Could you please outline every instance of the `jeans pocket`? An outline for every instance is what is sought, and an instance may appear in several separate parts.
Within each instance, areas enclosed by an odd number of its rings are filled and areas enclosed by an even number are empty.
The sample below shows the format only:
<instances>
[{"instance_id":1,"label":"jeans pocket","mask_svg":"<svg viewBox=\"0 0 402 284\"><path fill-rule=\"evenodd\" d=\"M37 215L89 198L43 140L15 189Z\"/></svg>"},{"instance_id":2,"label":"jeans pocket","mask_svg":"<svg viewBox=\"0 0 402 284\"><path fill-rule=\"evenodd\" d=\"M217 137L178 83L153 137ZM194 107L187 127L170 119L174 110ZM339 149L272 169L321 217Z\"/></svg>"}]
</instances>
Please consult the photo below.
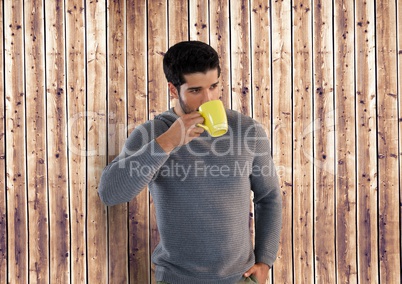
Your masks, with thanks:
<instances>
[{"instance_id":1,"label":"jeans pocket","mask_svg":"<svg viewBox=\"0 0 402 284\"><path fill-rule=\"evenodd\" d=\"M248 278L252 279L250 280L254 282L251 283L259 284L258 281L254 275L252 275Z\"/></svg>"},{"instance_id":2,"label":"jeans pocket","mask_svg":"<svg viewBox=\"0 0 402 284\"><path fill-rule=\"evenodd\" d=\"M247 277L243 277L241 281L237 283L240 284L259 284L257 279L256 279L254 275L252 275L248 277L246 278Z\"/></svg>"}]
</instances>

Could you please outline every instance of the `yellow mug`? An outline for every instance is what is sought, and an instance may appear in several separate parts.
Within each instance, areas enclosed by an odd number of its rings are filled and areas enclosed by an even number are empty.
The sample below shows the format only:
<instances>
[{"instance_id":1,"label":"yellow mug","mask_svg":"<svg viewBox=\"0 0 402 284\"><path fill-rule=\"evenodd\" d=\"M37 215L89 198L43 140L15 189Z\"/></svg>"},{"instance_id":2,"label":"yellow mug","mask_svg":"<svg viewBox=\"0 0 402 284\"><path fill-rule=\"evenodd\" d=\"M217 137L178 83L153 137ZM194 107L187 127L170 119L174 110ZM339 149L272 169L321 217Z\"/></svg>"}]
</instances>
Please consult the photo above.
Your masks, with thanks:
<instances>
[{"instance_id":1,"label":"yellow mug","mask_svg":"<svg viewBox=\"0 0 402 284\"><path fill-rule=\"evenodd\" d=\"M228 130L228 126L226 112L222 101L218 100L211 100L201 105L198 110L201 115L204 119L204 124L198 124L196 125L203 128L213 137L218 137L224 135Z\"/></svg>"}]
</instances>

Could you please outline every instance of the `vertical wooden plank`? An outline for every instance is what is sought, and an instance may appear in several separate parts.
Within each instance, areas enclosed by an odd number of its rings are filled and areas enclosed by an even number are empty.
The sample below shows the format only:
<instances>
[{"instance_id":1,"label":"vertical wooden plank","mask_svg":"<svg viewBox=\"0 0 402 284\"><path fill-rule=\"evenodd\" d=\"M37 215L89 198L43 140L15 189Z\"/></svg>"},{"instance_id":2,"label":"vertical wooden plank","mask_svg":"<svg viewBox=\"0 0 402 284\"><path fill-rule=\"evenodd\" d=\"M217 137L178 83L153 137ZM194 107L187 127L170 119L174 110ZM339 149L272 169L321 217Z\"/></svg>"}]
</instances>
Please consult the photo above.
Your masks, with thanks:
<instances>
[{"instance_id":1,"label":"vertical wooden plank","mask_svg":"<svg viewBox=\"0 0 402 284\"><path fill-rule=\"evenodd\" d=\"M359 283L378 283L378 260L377 205L377 147L376 130L377 126L376 119L376 75L375 48L375 34L374 3L370 3L357 1L355 5L355 27L356 39L355 41L356 63L356 136L358 141L356 149L357 159L356 183L358 188L357 195L357 225L358 275Z\"/></svg>"},{"instance_id":2,"label":"vertical wooden plank","mask_svg":"<svg viewBox=\"0 0 402 284\"><path fill-rule=\"evenodd\" d=\"M149 118L152 119L158 114L166 110L168 105L167 88L166 78L163 72L163 55L167 49L167 32L166 28L167 24L167 16L168 8L166 0L161 0L157 1L148 1L148 91L149 103L148 108L149 114ZM150 199L150 252L151 255L159 241L159 235L156 223L155 209L151 197ZM151 283L157 283L154 276L155 266L151 263Z\"/></svg>"},{"instance_id":3,"label":"vertical wooden plank","mask_svg":"<svg viewBox=\"0 0 402 284\"><path fill-rule=\"evenodd\" d=\"M8 240L8 279L9 283L24 283L28 282L28 251L27 216L26 175L25 122L25 103L26 96L24 88L25 83L24 72L24 34L23 1L6 1L4 4L4 29L5 34L4 38L5 58L5 84L7 88L5 101L6 103L6 172L7 176Z\"/></svg>"},{"instance_id":4,"label":"vertical wooden plank","mask_svg":"<svg viewBox=\"0 0 402 284\"><path fill-rule=\"evenodd\" d=\"M64 1L59 0L55 1L46 1L45 5L46 53L47 118L48 167L49 201L50 229L50 278L52 282L66 283L70 281L70 237L69 222L70 218L69 209L68 178L67 135L67 126L65 61L64 6Z\"/></svg>"},{"instance_id":5,"label":"vertical wooden plank","mask_svg":"<svg viewBox=\"0 0 402 284\"><path fill-rule=\"evenodd\" d=\"M336 185L335 189L336 195L336 247L337 283L357 283L357 278L356 221L355 148L355 100L352 95L355 89L354 80L354 9L353 2L349 1L338 1L334 3L334 29L335 49L334 53L335 63L335 123L336 135L335 139L336 143Z\"/></svg>"},{"instance_id":6,"label":"vertical wooden plank","mask_svg":"<svg viewBox=\"0 0 402 284\"><path fill-rule=\"evenodd\" d=\"M293 7L293 115L293 187L295 193L293 197L293 255L295 280L300 281L300 283L314 283L314 259L313 236L313 165L312 161L313 153L313 130L311 122L313 115L313 94L312 61L313 54L312 45L313 41L312 32L312 4L310 0L293 0Z\"/></svg>"},{"instance_id":7,"label":"vertical wooden plank","mask_svg":"<svg viewBox=\"0 0 402 284\"><path fill-rule=\"evenodd\" d=\"M398 54L398 90L399 112L399 120L398 118L399 124L399 194L400 198L399 203L402 205L402 178L401 180L402 174L402 94L402 52L402 3L397 1L397 30L398 36L397 34L398 44L397 48ZM399 225L400 227L400 249L402 252L402 206L400 208L400 213L399 211L400 221ZM400 276L402 277L402 272L400 272ZM401 260L402 262L402 255Z\"/></svg>"},{"instance_id":8,"label":"vertical wooden plank","mask_svg":"<svg viewBox=\"0 0 402 284\"><path fill-rule=\"evenodd\" d=\"M170 0L168 7L169 11L168 13L169 21L168 19L169 25L169 32L168 36L169 40L169 46L171 46L178 42L185 41L189 40L189 22L188 16L189 6L187 1L175 0Z\"/></svg>"},{"instance_id":9,"label":"vertical wooden plank","mask_svg":"<svg viewBox=\"0 0 402 284\"><path fill-rule=\"evenodd\" d=\"M271 46L270 35L271 31L270 6L270 1L266 0L253 0L251 3L251 32L252 76L252 87L253 109L253 117L265 126L268 136L271 132L271 79Z\"/></svg>"},{"instance_id":10,"label":"vertical wooden plank","mask_svg":"<svg viewBox=\"0 0 402 284\"><path fill-rule=\"evenodd\" d=\"M231 92L230 69L230 35L229 28L230 30L229 19L229 0L217 0L215 1L210 1L210 44L217 52L219 56L221 69L220 82L221 94L220 98L223 102L226 108L231 108Z\"/></svg>"},{"instance_id":11,"label":"vertical wooden plank","mask_svg":"<svg viewBox=\"0 0 402 284\"><path fill-rule=\"evenodd\" d=\"M244 1L238 1L232 6L229 0L230 24L230 40L231 66L231 101L232 103L231 108L244 114L249 116L253 116L252 109L252 95L251 72L251 60L252 56L250 48L250 41L251 37L250 30L250 12L249 10L250 4L248 0ZM251 191L250 196L250 231L253 243L254 244L255 233L253 193Z\"/></svg>"},{"instance_id":12,"label":"vertical wooden plank","mask_svg":"<svg viewBox=\"0 0 402 284\"><path fill-rule=\"evenodd\" d=\"M106 104L107 84L106 45L106 2L86 0L87 46L87 100L88 104L87 121L87 142L88 146L87 153L87 210L87 228L88 250L87 254L88 264L88 283L108 283L107 229L107 215L106 206L103 205L97 193L101 174L107 162L107 127L106 112L107 108Z\"/></svg>"},{"instance_id":13,"label":"vertical wooden plank","mask_svg":"<svg viewBox=\"0 0 402 284\"><path fill-rule=\"evenodd\" d=\"M86 257L86 246L87 242L86 237L86 117L85 113L86 109L86 88L85 65L85 27L84 0L69 0L65 2L66 8L66 40L67 84L68 114L69 118L68 122L69 152L68 158L69 174L71 224L71 281L74 283L85 283L87 278Z\"/></svg>"},{"instance_id":14,"label":"vertical wooden plank","mask_svg":"<svg viewBox=\"0 0 402 284\"><path fill-rule=\"evenodd\" d=\"M33 0L25 3L25 35L26 81L27 111L27 131L28 187L29 233L30 237L29 246L29 277L31 282L42 283L49 283L49 256L48 207L47 184L46 129L46 103L45 72L44 27L43 0Z\"/></svg>"},{"instance_id":15,"label":"vertical wooden plank","mask_svg":"<svg viewBox=\"0 0 402 284\"><path fill-rule=\"evenodd\" d=\"M251 116L251 88L250 49L249 44L250 36L249 31L250 27L249 16L249 0L241 0L239 1L230 2L230 7L231 27L230 31L231 37L231 44L230 42L231 50L232 74L231 78L232 92L232 108L246 115Z\"/></svg>"},{"instance_id":16,"label":"vertical wooden plank","mask_svg":"<svg viewBox=\"0 0 402 284\"><path fill-rule=\"evenodd\" d=\"M313 0L313 32L314 44L313 49L314 87L315 91L314 96L314 155L315 219L314 239L315 247L315 269L317 282L322 283L336 283L335 266L335 224L334 216L335 212L334 203L334 128L333 112L334 108L333 101L333 46L332 37L333 33L332 24L332 14L333 10L332 1L326 0Z\"/></svg>"},{"instance_id":17,"label":"vertical wooden plank","mask_svg":"<svg viewBox=\"0 0 402 284\"><path fill-rule=\"evenodd\" d=\"M196 40L204 42L209 43L209 7L208 1L200 0L189 0L189 13L190 11L189 20L190 36L190 40ZM170 6L170 1L169 4Z\"/></svg>"},{"instance_id":18,"label":"vertical wooden plank","mask_svg":"<svg viewBox=\"0 0 402 284\"><path fill-rule=\"evenodd\" d=\"M356 138L359 142L356 149L357 153L357 164L356 181L359 189L357 192L357 208L358 222L357 239L358 245L358 274L359 282L364 283L378 283L378 266L377 207L377 145L376 130L377 126L376 119L376 83L375 72L376 68L375 57L375 32L374 3L369 3L361 1L357 1L355 6L356 14L356 39L355 43L356 49L356 66L360 66L356 70L356 115L357 119L356 128Z\"/></svg>"},{"instance_id":19,"label":"vertical wooden plank","mask_svg":"<svg viewBox=\"0 0 402 284\"><path fill-rule=\"evenodd\" d=\"M4 22L3 5L3 0L0 3L0 64L0 111L0 283L7 283L7 256L8 258L7 249L7 210L6 203L7 205L6 184L6 163L5 159L6 155L5 142L5 130L5 105L4 105L6 94L5 96L4 75L4 44L3 40L4 36L4 31L3 26Z\"/></svg>"},{"instance_id":20,"label":"vertical wooden plank","mask_svg":"<svg viewBox=\"0 0 402 284\"><path fill-rule=\"evenodd\" d=\"M229 34L230 32L231 77L231 86L232 109L240 112L245 115L252 116L251 99L251 68L250 39L249 0L242 0L240 1L230 2L229 7L229 16L231 20ZM253 193L250 193L250 231L254 242L254 205L252 201L253 197Z\"/></svg>"},{"instance_id":21,"label":"vertical wooden plank","mask_svg":"<svg viewBox=\"0 0 402 284\"><path fill-rule=\"evenodd\" d=\"M110 163L122 149L126 138L126 66L126 16L126 7L124 1L108 1L108 106L108 162ZM108 208L109 217L108 222L109 244L109 282L116 283L126 283L128 280L128 232L127 203L114 206Z\"/></svg>"},{"instance_id":22,"label":"vertical wooden plank","mask_svg":"<svg viewBox=\"0 0 402 284\"><path fill-rule=\"evenodd\" d=\"M399 184L398 157L398 111L397 88L396 17L396 1L376 1L376 24L377 56L377 103L378 107L377 111L378 133L377 139L378 145L379 213L379 249L380 271L380 283L392 283L400 281L400 230L399 207L399 193L398 188Z\"/></svg>"},{"instance_id":23,"label":"vertical wooden plank","mask_svg":"<svg viewBox=\"0 0 402 284\"><path fill-rule=\"evenodd\" d=\"M169 22L168 31L168 45L169 47L179 42L189 40L189 30L188 26L189 26L188 12L189 6L187 1L176 0L172 0L168 2L168 24ZM173 106L173 99L174 98L170 97L169 104L170 107Z\"/></svg>"},{"instance_id":24,"label":"vertical wooden plank","mask_svg":"<svg viewBox=\"0 0 402 284\"><path fill-rule=\"evenodd\" d=\"M166 110L167 102L167 85L165 76L163 72L163 56L167 49L167 0L160 0L158 1L149 1L148 4L148 74L148 83L149 109L150 119L152 119L158 114Z\"/></svg>"},{"instance_id":25,"label":"vertical wooden plank","mask_svg":"<svg viewBox=\"0 0 402 284\"><path fill-rule=\"evenodd\" d=\"M139 1L131 0L127 2L127 78L130 78L127 82L128 104L128 132L130 132L137 126L145 122L148 116L147 111L147 52L146 29L146 0ZM150 283L150 278L149 232L149 196L148 192L145 188L138 196L129 203L129 275L130 283Z\"/></svg>"},{"instance_id":26,"label":"vertical wooden plank","mask_svg":"<svg viewBox=\"0 0 402 284\"><path fill-rule=\"evenodd\" d=\"M281 283L293 283L293 277L291 271L293 271L292 258L292 192L293 188L292 181L292 144L288 142L292 140L292 70L291 48L292 44L291 31L291 1L272 2L272 103L273 107L272 111L273 117L272 151L275 164L279 170L278 173L283 200L282 211L282 218L283 222L278 257L274 267L274 281Z\"/></svg>"}]
</instances>

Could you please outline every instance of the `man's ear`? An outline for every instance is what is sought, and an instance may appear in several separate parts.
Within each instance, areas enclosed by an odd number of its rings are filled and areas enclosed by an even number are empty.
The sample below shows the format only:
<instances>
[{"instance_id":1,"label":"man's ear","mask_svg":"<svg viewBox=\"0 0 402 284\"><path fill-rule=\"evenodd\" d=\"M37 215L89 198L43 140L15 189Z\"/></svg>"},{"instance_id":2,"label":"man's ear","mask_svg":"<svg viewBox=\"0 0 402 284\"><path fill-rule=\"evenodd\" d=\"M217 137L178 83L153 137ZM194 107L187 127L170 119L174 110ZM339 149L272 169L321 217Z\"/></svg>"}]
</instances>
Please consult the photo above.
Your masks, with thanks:
<instances>
[{"instance_id":1,"label":"man's ear","mask_svg":"<svg viewBox=\"0 0 402 284\"><path fill-rule=\"evenodd\" d=\"M177 90L175 86L170 82L168 82L168 88L170 92L172 98L177 99L179 99L179 95Z\"/></svg>"}]
</instances>

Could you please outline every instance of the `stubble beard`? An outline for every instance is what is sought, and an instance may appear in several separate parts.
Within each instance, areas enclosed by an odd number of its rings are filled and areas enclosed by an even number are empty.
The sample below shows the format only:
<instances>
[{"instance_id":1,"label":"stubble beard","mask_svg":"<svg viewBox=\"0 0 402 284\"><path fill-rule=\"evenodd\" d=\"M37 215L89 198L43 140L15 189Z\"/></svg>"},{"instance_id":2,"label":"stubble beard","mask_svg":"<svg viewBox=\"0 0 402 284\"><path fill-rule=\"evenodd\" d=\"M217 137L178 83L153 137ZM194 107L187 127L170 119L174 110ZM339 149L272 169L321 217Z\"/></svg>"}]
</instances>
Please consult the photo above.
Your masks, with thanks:
<instances>
[{"instance_id":1,"label":"stubble beard","mask_svg":"<svg viewBox=\"0 0 402 284\"><path fill-rule=\"evenodd\" d=\"M193 110L186 104L185 103L182 99L180 93L179 96L179 103L181 108L184 113L184 114L188 114L194 111L195 110Z\"/></svg>"}]
</instances>

